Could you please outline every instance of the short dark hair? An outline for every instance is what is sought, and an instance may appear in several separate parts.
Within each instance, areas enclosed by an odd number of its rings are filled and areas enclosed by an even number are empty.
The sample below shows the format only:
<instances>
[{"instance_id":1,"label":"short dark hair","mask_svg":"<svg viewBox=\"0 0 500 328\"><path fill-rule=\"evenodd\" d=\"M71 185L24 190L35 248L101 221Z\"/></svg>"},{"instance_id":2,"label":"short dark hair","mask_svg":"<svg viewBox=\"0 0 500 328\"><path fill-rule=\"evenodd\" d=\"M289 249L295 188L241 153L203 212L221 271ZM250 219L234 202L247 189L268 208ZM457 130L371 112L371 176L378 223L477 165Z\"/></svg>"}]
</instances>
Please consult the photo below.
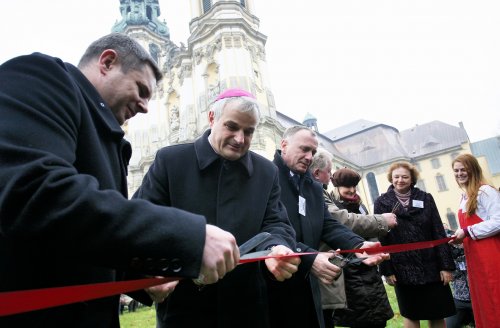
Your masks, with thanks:
<instances>
[{"instance_id":1,"label":"short dark hair","mask_svg":"<svg viewBox=\"0 0 500 328\"><path fill-rule=\"evenodd\" d=\"M316 137L317 137L317 134L312 130L308 127L304 125L294 125L296 126L292 126L286 129L283 135L283 139L287 139L291 137L297 133L298 132L304 130L308 130L311 134L311 136Z\"/></svg>"},{"instance_id":2,"label":"short dark hair","mask_svg":"<svg viewBox=\"0 0 500 328\"><path fill-rule=\"evenodd\" d=\"M101 53L107 49L115 50L118 54L118 61L121 65L121 69L125 74L130 70L141 70L145 64L149 65L153 71L157 82L163 78L163 75L157 64L144 48L140 44L130 37L121 33L112 33L102 37L90 44L79 62L78 67L81 68L87 65L95 58L101 55Z\"/></svg>"}]
</instances>

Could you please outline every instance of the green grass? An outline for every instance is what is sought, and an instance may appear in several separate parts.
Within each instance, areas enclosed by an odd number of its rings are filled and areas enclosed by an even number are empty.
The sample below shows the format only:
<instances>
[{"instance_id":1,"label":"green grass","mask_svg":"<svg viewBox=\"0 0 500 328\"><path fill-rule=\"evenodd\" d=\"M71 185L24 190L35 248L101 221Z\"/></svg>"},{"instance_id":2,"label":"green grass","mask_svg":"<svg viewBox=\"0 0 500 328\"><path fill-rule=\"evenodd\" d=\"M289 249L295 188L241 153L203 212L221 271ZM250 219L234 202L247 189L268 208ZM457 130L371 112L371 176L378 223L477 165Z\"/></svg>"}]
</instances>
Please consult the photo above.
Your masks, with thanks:
<instances>
[{"instance_id":1,"label":"green grass","mask_svg":"<svg viewBox=\"0 0 500 328\"><path fill-rule=\"evenodd\" d=\"M144 306L139 308L134 312L130 313L125 310L124 314L120 316L120 322L122 328L155 328L156 324L155 311L154 307L146 307ZM393 318L387 323L387 328L403 328L403 319L400 314L395 295L394 288L390 286L386 285L386 288L390 303L395 314ZM422 322L421 328L427 328L427 322L423 321Z\"/></svg>"},{"instance_id":2,"label":"green grass","mask_svg":"<svg viewBox=\"0 0 500 328\"><path fill-rule=\"evenodd\" d=\"M129 313L126 309L124 312L124 314L120 315L120 323L122 328L132 328L130 327L139 328L156 328L156 323L155 310L154 306L150 307L145 306L141 306L134 312Z\"/></svg>"}]
</instances>

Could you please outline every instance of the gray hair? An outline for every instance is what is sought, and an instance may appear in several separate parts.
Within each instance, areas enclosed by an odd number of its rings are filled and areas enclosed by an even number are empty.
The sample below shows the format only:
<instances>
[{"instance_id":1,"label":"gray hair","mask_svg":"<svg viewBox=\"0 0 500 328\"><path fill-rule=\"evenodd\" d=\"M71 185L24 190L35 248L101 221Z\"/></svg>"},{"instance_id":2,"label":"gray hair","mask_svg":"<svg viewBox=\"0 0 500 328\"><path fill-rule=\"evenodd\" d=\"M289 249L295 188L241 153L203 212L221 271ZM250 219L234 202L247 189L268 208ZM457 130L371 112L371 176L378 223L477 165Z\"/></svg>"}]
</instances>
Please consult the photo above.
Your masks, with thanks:
<instances>
[{"instance_id":1,"label":"gray hair","mask_svg":"<svg viewBox=\"0 0 500 328\"><path fill-rule=\"evenodd\" d=\"M219 120L223 113L227 105L235 103L236 107L236 111L237 110L243 113L249 113L255 118L257 125L260 121L260 111L259 106L256 100L250 97L243 96L239 97L231 97L218 100L213 103L209 111L214 113L214 117L215 121Z\"/></svg>"},{"instance_id":2,"label":"gray hair","mask_svg":"<svg viewBox=\"0 0 500 328\"><path fill-rule=\"evenodd\" d=\"M303 125L295 125L297 126L293 126L286 129L283 135L283 139L287 140L298 132L303 130L307 130L310 131L312 137L317 137L317 134L312 130L308 127Z\"/></svg>"},{"instance_id":3,"label":"gray hair","mask_svg":"<svg viewBox=\"0 0 500 328\"><path fill-rule=\"evenodd\" d=\"M312 172L317 169L322 170L326 169L333 159L333 155L325 149L319 148L314 156L310 165L309 170Z\"/></svg>"},{"instance_id":4,"label":"gray hair","mask_svg":"<svg viewBox=\"0 0 500 328\"><path fill-rule=\"evenodd\" d=\"M121 65L121 69L124 74L131 70L141 70L145 65L149 65L153 71L157 82L161 80L163 76L157 64L144 48L140 44L130 37L124 34L118 33L112 33L102 37L90 44L78 64L78 68L83 68L93 60L101 55L104 50L111 49L117 52L118 56L118 61Z\"/></svg>"}]
</instances>

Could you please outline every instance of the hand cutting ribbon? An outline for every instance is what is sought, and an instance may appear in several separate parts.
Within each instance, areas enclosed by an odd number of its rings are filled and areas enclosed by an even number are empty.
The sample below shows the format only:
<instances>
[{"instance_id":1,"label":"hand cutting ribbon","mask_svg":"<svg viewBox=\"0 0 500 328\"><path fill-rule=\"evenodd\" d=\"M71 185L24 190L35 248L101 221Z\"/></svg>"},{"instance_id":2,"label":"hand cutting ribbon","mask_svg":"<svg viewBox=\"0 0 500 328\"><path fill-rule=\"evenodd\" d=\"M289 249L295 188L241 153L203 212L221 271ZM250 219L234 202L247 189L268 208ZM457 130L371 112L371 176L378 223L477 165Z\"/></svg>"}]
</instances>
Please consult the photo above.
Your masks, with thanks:
<instances>
[{"instance_id":1,"label":"hand cutting ribbon","mask_svg":"<svg viewBox=\"0 0 500 328\"><path fill-rule=\"evenodd\" d=\"M341 254L356 253L376 254L379 253L394 253L406 251L422 249L434 247L443 244L447 243L455 237L448 237L437 240L417 242L413 243L392 245L386 246L381 246L368 248L345 250L341 250L335 253ZM267 251L263 251L259 252L251 253L245 255L240 258L240 264L254 262L264 260L268 258L282 258L298 256L318 254L320 252L315 252L297 253L281 256L268 256L269 252Z\"/></svg>"},{"instance_id":2,"label":"hand cutting ribbon","mask_svg":"<svg viewBox=\"0 0 500 328\"><path fill-rule=\"evenodd\" d=\"M153 278L116 282L112 282L40 289L0 293L0 316L10 315L53 307L105 297L125 293L182 279L178 277L169 277L167 278ZM351 253L365 253L369 254L384 253L393 253L428 248L447 243L455 237L449 237L437 240L395 245L374 247L361 249L343 250L339 251L340 254ZM295 253L287 255L275 256L268 256L269 252L265 254L262 252L254 252L241 257L240 264L260 261L270 258L282 258L316 254L320 252Z\"/></svg>"}]
</instances>

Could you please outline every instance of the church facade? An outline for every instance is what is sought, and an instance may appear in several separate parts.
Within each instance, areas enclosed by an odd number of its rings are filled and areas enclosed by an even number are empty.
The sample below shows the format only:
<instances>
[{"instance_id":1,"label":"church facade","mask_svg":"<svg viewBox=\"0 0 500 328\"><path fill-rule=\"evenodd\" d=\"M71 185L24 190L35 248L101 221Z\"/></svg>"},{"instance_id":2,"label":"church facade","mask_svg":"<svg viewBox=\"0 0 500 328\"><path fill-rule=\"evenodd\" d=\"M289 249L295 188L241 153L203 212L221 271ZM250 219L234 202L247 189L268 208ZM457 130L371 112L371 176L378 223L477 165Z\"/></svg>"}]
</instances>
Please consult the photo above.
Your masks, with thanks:
<instances>
[{"instance_id":1,"label":"church facade","mask_svg":"<svg viewBox=\"0 0 500 328\"><path fill-rule=\"evenodd\" d=\"M454 180L450 165L452 160L458 153L471 152L471 145L464 127L460 124L456 127L436 121L401 132L387 125L360 120L331 131L319 133L316 120L312 115L308 115L303 122L299 122L277 111L268 75L265 46L267 37L259 31L259 19L254 14L254 0L190 0L191 11L190 34L186 44L175 45L170 39L170 33L166 22L160 19L161 12L158 0L120 0L120 11L122 18L113 26L112 31L130 35L143 45L157 62L164 73L164 78L149 106L149 113L136 118L125 124L126 136L133 144L133 155L129 168L129 194L138 188L158 149L165 146L195 141L208 127L208 107L219 93L227 88L240 87L255 95L261 107L261 121L252 141L251 149L270 159L279 145L282 133L289 126L299 124L307 125L318 132L321 146L334 154L334 169L347 166L359 172L363 178L358 187L361 196L365 204L370 208L376 198L387 189L386 171L390 164L399 160L406 160L416 164L422 174L418 186L434 195L442 220L455 229L457 225L455 212L458 202L460 191ZM488 162L482 158L487 177L491 179L500 179L500 175L492 175L488 169Z\"/></svg>"}]
</instances>

